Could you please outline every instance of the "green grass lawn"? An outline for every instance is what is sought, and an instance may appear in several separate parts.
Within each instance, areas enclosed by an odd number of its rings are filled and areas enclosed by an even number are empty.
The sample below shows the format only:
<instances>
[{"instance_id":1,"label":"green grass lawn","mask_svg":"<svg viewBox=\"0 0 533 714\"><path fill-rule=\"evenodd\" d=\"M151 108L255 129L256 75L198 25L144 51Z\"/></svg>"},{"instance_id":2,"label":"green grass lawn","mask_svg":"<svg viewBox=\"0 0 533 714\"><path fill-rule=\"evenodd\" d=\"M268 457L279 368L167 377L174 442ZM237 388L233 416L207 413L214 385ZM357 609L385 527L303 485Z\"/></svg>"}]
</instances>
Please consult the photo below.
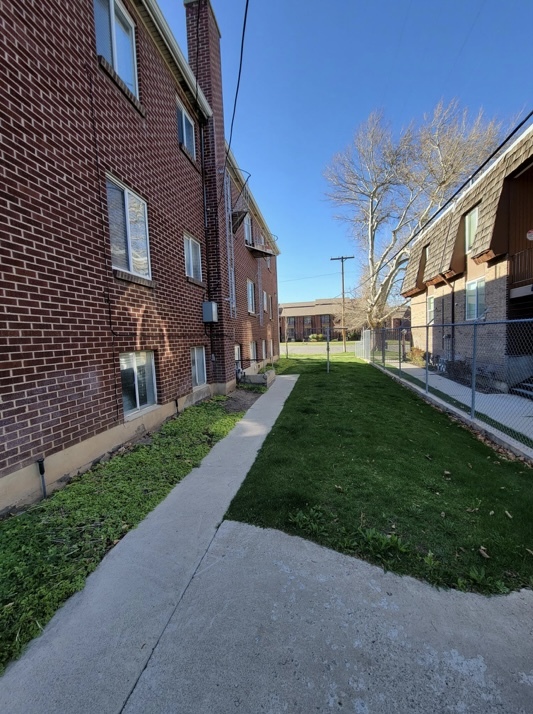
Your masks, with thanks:
<instances>
[{"instance_id":1,"label":"green grass lawn","mask_svg":"<svg viewBox=\"0 0 533 714\"><path fill-rule=\"evenodd\" d=\"M25 644L38 634L60 605L71 595L83 587L85 580L111 548L130 530L135 527L210 450L214 443L224 437L241 417L242 413L227 414L223 407L224 396L189 408L176 418L169 421L153 436L151 445L139 445L84 474L46 500L17 515L0 522L0 670L13 658L19 655Z\"/></svg>"},{"instance_id":2,"label":"green grass lawn","mask_svg":"<svg viewBox=\"0 0 533 714\"><path fill-rule=\"evenodd\" d=\"M437 585L485 593L501 593L533 585L533 470L518 460L510 460L485 445L468 430L371 366L343 354L331 356L331 373L326 373L324 356L312 356L281 360L276 371L301 375L248 476L229 509L226 517L299 535L345 553L359 556L396 572L411 575Z\"/></svg>"}]
</instances>

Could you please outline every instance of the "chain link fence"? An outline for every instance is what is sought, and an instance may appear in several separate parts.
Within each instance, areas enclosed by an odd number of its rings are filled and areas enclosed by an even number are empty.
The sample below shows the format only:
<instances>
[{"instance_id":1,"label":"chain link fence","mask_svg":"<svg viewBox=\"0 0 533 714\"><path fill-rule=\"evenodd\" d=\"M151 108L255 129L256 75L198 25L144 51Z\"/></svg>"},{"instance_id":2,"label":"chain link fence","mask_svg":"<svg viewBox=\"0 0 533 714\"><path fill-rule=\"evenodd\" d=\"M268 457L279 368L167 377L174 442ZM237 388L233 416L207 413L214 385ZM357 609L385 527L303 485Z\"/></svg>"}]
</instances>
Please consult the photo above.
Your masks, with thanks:
<instances>
[{"instance_id":1,"label":"chain link fence","mask_svg":"<svg viewBox=\"0 0 533 714\"><path fill-rule=\"evenodd\" d=\"M481 321L447 324L429 324L404 328L387 328L363 331L361 342L356 343L355 356L381 366L402 379L420 387L465 413L465 415L494 427L528 447L533 448L533 319L495 322Z\"/></svg>"}]
</instances>

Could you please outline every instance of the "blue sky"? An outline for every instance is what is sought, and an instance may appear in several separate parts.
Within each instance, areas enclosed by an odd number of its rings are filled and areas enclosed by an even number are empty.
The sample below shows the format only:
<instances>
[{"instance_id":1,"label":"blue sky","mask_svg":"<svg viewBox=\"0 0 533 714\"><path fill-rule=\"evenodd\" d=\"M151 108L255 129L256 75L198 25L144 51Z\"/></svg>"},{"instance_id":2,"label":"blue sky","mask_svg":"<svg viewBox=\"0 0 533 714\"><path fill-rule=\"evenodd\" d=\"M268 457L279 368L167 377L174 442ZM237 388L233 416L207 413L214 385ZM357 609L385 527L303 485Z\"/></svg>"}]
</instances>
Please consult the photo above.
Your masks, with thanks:
<instances>
[{"instance_id":1,"label":"blue sky","mask_svg":"<svg viewBox=\"0 0 533 714\"><path fill-rule=\"evenodd\" d=\"M330 257L357 254L346 225L334 219L334 208L325 198L327 186L322 174L334 155L348 145L357 127L375 109L382 109L397 130L430 111L441 98L448 101L455 97L475 113L482 106L488 116L500 118L507 127L513 118L532 109L533 65L533 4L532 0L351 0L250 0L246 33L243 69L231 148L242 168L251 173L250 187L282 252L278 262L279 302L306 300L340 295L340 262L330 262ZM245 0L211 0L222 34L222 57L227 137L236 85ZM182 50L187 56L184 8L180 0L158 0ZM346 287L355 286L360 272L360 260L346 261Z\"/></svg>"}]
</instances>

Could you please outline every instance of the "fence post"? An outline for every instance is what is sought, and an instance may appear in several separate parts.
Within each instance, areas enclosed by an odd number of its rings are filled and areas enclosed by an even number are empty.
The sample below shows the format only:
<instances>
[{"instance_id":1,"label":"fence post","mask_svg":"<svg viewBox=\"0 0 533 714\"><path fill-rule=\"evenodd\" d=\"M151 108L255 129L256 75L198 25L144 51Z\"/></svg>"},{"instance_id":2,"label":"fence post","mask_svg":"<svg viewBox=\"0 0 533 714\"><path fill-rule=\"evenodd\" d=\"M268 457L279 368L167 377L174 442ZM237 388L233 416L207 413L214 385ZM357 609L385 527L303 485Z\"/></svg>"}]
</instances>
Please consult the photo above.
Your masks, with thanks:
<instances>
[{"instance_id":1,"label":"fence post","mask_svg":"<svg viewBox=\"0 0 533 714\"><path fill-rule=\"evenodd\" d=\"M398 341L398 351L399 371L399 375L401 378L401 372L402 368L401 364L402 360L402 349L401 328L399 328L397 333Z\"/></svg>"},{"instance_id":2,"label":"fence post","mask_svg":"<svg viewBox=\"0 0 533 714\"><path fill-rule=\"evenodd\" d=\"M476 386L477 357L477 329L478 325L477 321L475 321L473 327L474 332L473 337L473 346L472 363L471 386L471 411L470 415L472 419L475 419Z\"/></svg>"},{"instance_id":3,"label":"fence post","mask_svg":"<svg viewBox=\"0 0 533 714\"><path fill-rule=\"evenodd\" d=\"M429 390L429 322L426 326L426 347L425 364L425 393L428 394Z\"/></svg>"},{"instance_id":4,"label":"fence post","mask_svg":"<svg viewBox=\"0 0 533 714\"><path fill-rule=\"evenodd\" d=\"M385 367L386 358L385 351L386 351L385 346L385 328L381 328L381 337L382 357L382 366Z\"/></svg>"}]
</instances>

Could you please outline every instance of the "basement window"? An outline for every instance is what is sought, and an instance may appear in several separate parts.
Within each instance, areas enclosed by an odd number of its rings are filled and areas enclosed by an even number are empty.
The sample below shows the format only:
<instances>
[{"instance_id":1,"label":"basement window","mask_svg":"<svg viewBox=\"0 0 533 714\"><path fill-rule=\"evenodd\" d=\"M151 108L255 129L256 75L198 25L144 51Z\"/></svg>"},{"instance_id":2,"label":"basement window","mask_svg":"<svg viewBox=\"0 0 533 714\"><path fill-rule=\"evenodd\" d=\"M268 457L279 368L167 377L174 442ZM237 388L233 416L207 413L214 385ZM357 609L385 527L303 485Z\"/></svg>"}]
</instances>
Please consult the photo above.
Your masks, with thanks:
<instances>
[{"instance_id":1,"label":"basement window","mask_svg":"<svg viewBox=\"0 0 533 714\"><path fill-rule=\"evenodd\" d=\"M191 355L192 377L193 389L205 385L207 381L206 376L205 353L205 348L202 346L191 348Z\"/></svg>"},{"instance_id":2,"label":"basement window","mask_svg":"<svg viewBox=\"0 0 533 714\"><path fill-rule=\"evenodd\" d=\"M124 414L128 415L156 404L156 392L154 362L154 353L149 351L124 353L119 356L121 377L123 405Z\"/></svg>"}]
</instances>

